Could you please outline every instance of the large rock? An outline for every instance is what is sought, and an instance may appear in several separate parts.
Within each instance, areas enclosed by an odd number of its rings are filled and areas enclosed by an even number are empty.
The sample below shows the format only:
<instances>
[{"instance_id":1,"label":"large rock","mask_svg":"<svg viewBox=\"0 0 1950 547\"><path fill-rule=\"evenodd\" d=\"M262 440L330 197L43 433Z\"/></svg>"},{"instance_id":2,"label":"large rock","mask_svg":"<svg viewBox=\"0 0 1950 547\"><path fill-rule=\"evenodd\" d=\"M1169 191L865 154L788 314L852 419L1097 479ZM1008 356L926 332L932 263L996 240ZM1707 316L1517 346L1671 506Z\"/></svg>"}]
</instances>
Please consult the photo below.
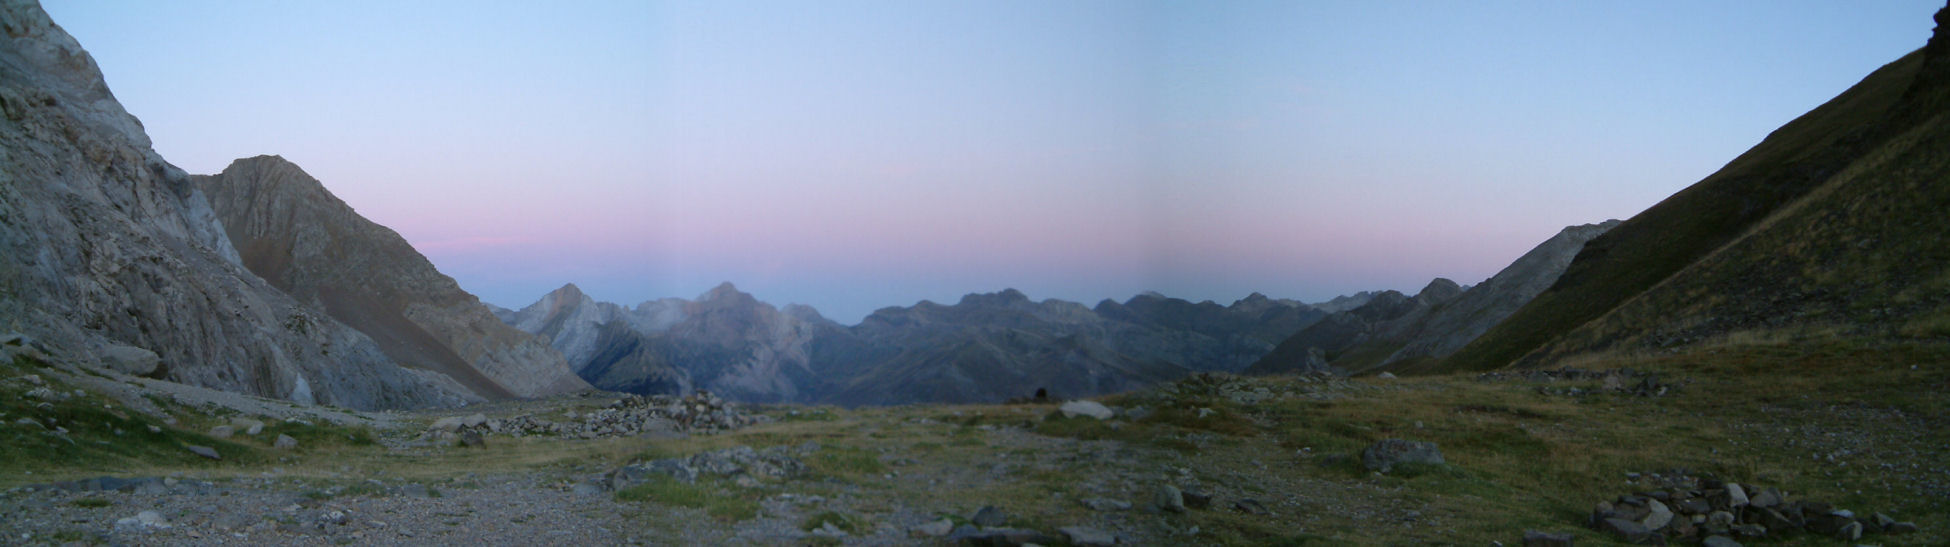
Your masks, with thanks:
<instances>
[{"instance_id":1,"label":"large rock","mask_svg":"<svg viewBox=\"0 0 1950 547\"><path fill-rule=\"evenodd\" d=\"M33 1L0 1L0 112L0 255L0 323L37 339L56 358L88 364L100 360L95 348L123 345L149 348L167 365L166 380L304 403L326 403L353 408L414 407L456 404L472 398L441 379L408 372L378 350L370 339L297 303L245 268L206 198L186 174L156 154L140 123L115 100L92 57Z\"/></svg>"},{"instance_id":2,"label":"large rock","mask_svg":"<svg viewBox=\"0 0 1950 547\"><path fill-rule=\"evenodd\" d=\"M100 353L101 360L105 366L118 372L136 376L147 376L155 372L160 362L160 357L155 353L143 348L125 345L116 344L109 346Z\"/></svg>"},{"instance_id":3,"label":"large rock","mask_svg":"<svg viewBox=\"0 0 1950 547\"><path fill-rule=\"evenodd\" d=\"M1388 439L1378 442L1365 449L1362 454L1362 463L1366 469L1388 474L1395 466L1405 463L1434 464L1444 464L1445 460L1441 454L1436 443L1411 441L1399 439Z\"/></svg>"},{"instance_id":4,"label":"large rock","mask_svg":"<svg viewBox=\"0 0 1950 547\"><path fill-rule=\"evenodd\" d=\"M394 231L365 219L297 166L275 155L234 160L221 174L191 178L206 194L246 267L265 280L320 312L368 335L388 357L448 375L478 395L489 398L532 397L564 393L588 387L543 340L505 325L482 303L443 274Z\"/></svg>"},{"instance_id":5,"label":"large rock","mask_svg":"<svg viewBox=\"0 0 1950 547\"><path fill-rule=\"evenodd\" d=\"M1106 420L1114 417L1114 412L1109 408L1095 401L1079 400L1066 402L1059 407L1059 411L1066 417L1086 416L1101 420Z\"/></svg>"}]
</instances>

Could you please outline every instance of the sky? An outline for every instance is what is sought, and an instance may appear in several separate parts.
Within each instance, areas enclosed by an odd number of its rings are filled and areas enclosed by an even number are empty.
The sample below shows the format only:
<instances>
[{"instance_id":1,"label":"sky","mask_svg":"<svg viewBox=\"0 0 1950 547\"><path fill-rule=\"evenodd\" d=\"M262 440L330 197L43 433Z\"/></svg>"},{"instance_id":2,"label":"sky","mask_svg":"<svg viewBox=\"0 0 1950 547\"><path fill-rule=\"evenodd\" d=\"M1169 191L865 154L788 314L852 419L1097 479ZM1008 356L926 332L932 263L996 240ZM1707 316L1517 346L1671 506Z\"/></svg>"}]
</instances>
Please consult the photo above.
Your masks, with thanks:
<instances>
[{"instance_id":1,"label":"sky","mask_svg":"<svg viewBox=\"0 0 1950 547\"><path fill-rule=\"evenodd\" d=\"M1565 226L1629 217L1714 171L1779 127L1928 40L1939 1L1223 1L719 1L667 2L43 0L51 16L93 53L117 99L144 123L158 153L191 173L219 173L232 159L273 153L297 163L365 217L398 231L441 270L487 302L516 309L571 281L596 299L628 304L664 297L694 297L727 280L773 304L804 303L848 324L879 308L1004 289L1091 304L1147 291L1226 304L1254 292L1314 302L1369 289L1417 290L1437 276L1477 284Z\"/></svg>"}]
</instances>

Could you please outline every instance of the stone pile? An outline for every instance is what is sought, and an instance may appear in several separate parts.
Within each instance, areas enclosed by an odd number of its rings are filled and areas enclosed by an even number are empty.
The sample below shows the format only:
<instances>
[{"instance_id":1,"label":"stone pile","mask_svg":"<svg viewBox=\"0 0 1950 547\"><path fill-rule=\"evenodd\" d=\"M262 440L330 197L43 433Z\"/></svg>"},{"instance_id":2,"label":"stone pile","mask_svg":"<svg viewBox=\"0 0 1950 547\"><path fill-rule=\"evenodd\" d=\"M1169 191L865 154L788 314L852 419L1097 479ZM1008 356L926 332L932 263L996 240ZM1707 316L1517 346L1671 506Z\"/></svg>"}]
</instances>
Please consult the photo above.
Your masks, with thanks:
<instances>
[{"instance_id":1,"label":"stone pile","mask_svg":"<svg viewBox=\"0 0 1950 547\"><path fill-rule=\"evenodd\" d=\"M472 434L505 434L514 436L545 435L576 438L625 437L659 433L711 433L736 429L765 421L767 416L743 413L733 404L705 391L683 397L663 395L644 396L628 395L600 409L584 413L570 411L563 414L561 422L533 415L523 415L502 419L491 419L483 414L444 418L434 423L422 438L442 440Z\"/></svg>"},{"instance_id":2,"label":"stone pile","mask_svg":"<svg viewBox=\"0 0 1950 547\"><path fill-rule=\"evenodd\" d=\"M1682 385L1664 382L1654 373L1627 368L1594 370L1570 368L1561 368L1548 370L1502 371L1479 374L1476 379L1483 382L1510 381L1520 381L1544 384L1599 382L1598 388L1545 385L1537 387L1538 392L1548 395L1581 396L1608 393L1621 393L1644 397L1654 397L1663 396L1676 390Z\"/></svg>"},{"instance_id":3,"label":"stone pile","mask_svg":"<svg viewBox=\"0 0 1950 547\"><path fill-rule=\"evenodd\" d=\"M1806 500L1790 500L1788 494L1777 489L1677 474L1673 476L1652 475L1641 483L1653 489L1623 496L1596 505L1587 525L1630 543L1662 545L1670 539L1714 545L1739 545L1738 540L1776 540L1802 532L1853 542L1869 534L1906 534L1918 530L1912 522L1900 522L1880 512L1865 516L1821 502Z\"/></svg>"}]
</instances>

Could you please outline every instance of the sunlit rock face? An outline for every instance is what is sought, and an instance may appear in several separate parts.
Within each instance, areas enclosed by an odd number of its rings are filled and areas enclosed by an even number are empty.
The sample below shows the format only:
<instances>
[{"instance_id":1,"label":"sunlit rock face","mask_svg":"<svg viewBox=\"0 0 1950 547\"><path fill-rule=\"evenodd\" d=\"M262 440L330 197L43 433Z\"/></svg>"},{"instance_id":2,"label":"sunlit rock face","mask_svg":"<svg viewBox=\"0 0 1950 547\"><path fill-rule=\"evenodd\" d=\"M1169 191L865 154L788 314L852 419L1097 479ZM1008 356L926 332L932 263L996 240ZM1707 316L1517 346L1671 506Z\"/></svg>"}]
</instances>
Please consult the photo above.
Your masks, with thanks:
<instances>
[{"instance_id":1,"label":"sunlit rock face","mask_svg":"<svg viewBox=\"0 0 1950 547\"><path fill-rule=\"evenodd\" d=\"M108 89L94 60L33 1L7 0L0 5L0 197L0 330L27 332L54 350L55 359L90 364L111 347L130 346L153 351L160 359L151 375L180 382L270 397L359 408L414 407L456 404L478 398L445 376L400 368L370 338L287 296L245 269L209 203L187 175L154 153L140 123L122 108Z\"/></svg>"}]
</instances>

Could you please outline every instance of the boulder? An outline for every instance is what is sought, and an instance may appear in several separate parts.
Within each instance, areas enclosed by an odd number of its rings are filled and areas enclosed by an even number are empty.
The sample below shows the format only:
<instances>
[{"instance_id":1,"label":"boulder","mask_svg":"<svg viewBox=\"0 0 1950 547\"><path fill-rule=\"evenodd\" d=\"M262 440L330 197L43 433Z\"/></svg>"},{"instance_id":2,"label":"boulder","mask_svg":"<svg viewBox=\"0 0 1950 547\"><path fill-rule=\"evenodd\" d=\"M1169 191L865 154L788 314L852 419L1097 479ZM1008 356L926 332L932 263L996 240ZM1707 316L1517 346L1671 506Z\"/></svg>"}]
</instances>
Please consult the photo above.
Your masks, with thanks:
<instances>
[{"instance_id":1,"label":"boulder","mask_svg":"<svg viewBox=\"0 0 1950 547\"><path fill-rule=\"evenodd\" d=\"M273 447L279 449L293 449L297 447L298 441L294 438L284 434L280 434L273 443Z\"/></svg>"},{"instance_id":2,"label":"boulder","mask_svg":"<svg viewBox=\"0 0 1950 547\"><path fill-rule=\"evenodd\" d=\"M1180 490L1173 485L1160 485L1154 497L1154 503L1159 510L1177 513L1183 513L1187 509Z\"/></svg>"},{"instance_id":3,"label":"boulder","mask_svg":"<svg viewBox=\"0 0 1950 547\"><path fill-rule=\"evenodd\" d=\"M1628 543L1641 543L1656 535L1639 522L1617 518L1609 518L1600 523L1600 529L1616 536Z\"/></svg>"},{"instance_id":4,"label":"boulder","mask_svg":"<svg viewBox=\"0 0 1950 547\"><path fill-rule=\"evenodd\" d=\"M1365 449L1362 454L1362 461L1365 468L1387 474L1397 465L1404 463L1441 464L1445 463L1436 443L1411 441L1400 439L1388 439L1378 442Z\"/></svg>"},{"instance_id":5,"label":"boulder","mask_svg":"<svg viewBox=\"0 0 1950 547\"><path fill-rule=\"evenodd\" d=\"M1210 507L1212 499L1212 495L1190 489L1181 489L1181 496L1186 507L1190 509L1206 509Z\"/></svg>"},{"instance_id":6,"label":"boulder","mask_svg":"<svg viewBox=\"0 0 1950 547\"><path fill-rule=\"evenodd\" d=\"M101 362L109 368L118 372L135 376L146 376L155 373L160 362L160 357L152 351L139 347L124 345L110 345L100 353Z\"/></svg>"},{"instance_id":7,"label":"boulder","mask_svg":"<svg viewBox=\"0 0 1950 547\"><path fill-rule=\"evenodd\" d=\"M1115 413L1107 407L1097 402L1086 400L1067 401L1059 407L1059 411L1066 417L1087 416L1101 420L1111 419Z\"/></svg>"}]
</instances>

